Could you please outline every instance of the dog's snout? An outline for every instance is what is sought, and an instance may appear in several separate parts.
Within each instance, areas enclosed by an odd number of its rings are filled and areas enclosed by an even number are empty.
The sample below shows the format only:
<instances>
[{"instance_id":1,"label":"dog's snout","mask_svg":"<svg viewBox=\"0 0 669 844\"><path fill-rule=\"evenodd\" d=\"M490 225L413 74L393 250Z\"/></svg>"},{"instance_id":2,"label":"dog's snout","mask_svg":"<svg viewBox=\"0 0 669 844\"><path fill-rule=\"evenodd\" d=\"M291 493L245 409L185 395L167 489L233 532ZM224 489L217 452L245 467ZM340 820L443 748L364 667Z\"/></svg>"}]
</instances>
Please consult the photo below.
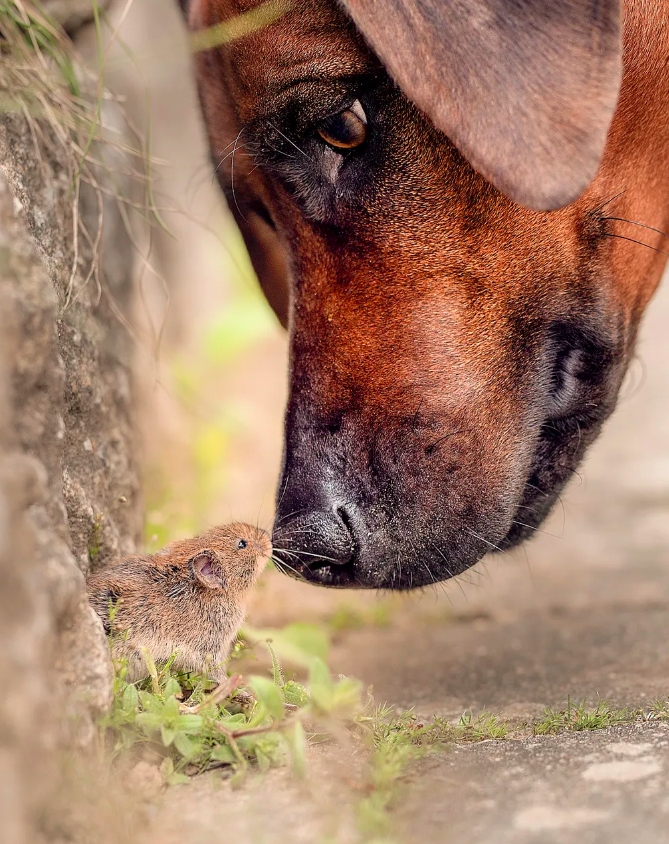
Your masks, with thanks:
<instances>
[{"instance_id":1,"label":"dog's snout","mask_svg":"<svg viewBox=\"0 0 669 844\"><path fill-rule=\"evenodd\" d=\"M344 566L352 561L355 549L353 537L349 528L346 515L341 508L304 510L296 512L292 509L289 501L277 511L273 540L276 552L291 568L316 570L333 566Z\"/></svg>"}]
</instances>

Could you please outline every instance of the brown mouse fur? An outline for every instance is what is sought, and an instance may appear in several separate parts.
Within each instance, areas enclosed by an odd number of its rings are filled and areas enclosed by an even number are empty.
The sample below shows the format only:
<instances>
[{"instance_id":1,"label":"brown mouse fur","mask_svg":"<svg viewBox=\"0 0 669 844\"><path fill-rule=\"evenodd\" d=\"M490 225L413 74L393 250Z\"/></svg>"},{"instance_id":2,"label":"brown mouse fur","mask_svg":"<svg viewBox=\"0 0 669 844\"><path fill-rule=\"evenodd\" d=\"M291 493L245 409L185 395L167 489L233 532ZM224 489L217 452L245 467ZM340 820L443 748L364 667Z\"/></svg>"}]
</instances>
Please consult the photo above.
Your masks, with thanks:
<instances>
[{"instance_id":1,"label":"brown mouse fur","mask_svg":"<svg viewBox=\"0 0 669 844\"><path fill-rule=\"evenodd\" d=\"M176 652L175 667L180 670L204 672L218 679L224 674L223 662L227 658L231 644L243 620L247 594L257 579L271 553L271 541L265 531L243 523L235 523L213 528L199 536L174 542L154 555L129 557L89 577L87 583L90 603L103 622L106 632L116 634L113 646L113 658L128 660L127 680L131 683L148 674L141 648L146 648L156 661L166 661Z\"/></svg>"}]
</instances>

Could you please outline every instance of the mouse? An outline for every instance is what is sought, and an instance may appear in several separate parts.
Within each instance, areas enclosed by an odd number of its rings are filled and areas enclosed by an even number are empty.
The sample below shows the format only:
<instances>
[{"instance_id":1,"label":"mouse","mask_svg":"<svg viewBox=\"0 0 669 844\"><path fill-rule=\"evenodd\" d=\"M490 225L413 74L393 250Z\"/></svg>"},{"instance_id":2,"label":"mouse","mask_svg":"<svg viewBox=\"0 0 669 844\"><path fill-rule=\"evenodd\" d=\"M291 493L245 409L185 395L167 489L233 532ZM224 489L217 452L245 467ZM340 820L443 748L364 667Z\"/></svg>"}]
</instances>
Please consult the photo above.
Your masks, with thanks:
<instances>
[{"instance_id":1,"label":"mouse","mask_svg":"<svg viewBox=\"0 0 669 844\"><path fill-rule=\"evenodd\" d=\"M176 653L173 666L180 671L201 673L220 683L226 676L225 661L245 615L246 599L272 552L270 537L264 530L244 523L234 523L215 527L196 537L175 541L154 554L130 556L106 567L86 578L89 602L101 620L106 633L111 636L112 658L126 662L125 682L133 683L149 675L143 651L147 650L155 662L165 662Z\"/></svg>"}]
</instances>

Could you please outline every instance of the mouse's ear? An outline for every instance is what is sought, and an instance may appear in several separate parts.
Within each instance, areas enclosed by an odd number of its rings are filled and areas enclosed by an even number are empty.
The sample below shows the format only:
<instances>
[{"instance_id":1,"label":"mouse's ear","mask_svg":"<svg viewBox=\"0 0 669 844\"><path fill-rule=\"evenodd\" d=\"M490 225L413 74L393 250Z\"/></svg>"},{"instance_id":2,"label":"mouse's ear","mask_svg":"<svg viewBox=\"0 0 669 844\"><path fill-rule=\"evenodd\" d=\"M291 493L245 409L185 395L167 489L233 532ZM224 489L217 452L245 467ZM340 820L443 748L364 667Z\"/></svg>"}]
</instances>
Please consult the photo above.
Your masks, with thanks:
<instances>
[{"instance_id":1,"label":"mouse's ear","mask_svg":"<svg viewBox=\"0 0 669 844\"><path fill-rule=\"evenodd\" d=\"M203 549L191 558L189 562L195 580L202 586L209 589L222 590L225 586L225 580L218 555L213 551L209 549Z\"/></svg>"},{"instance_id":2,"label":"mouse's ear","mask_svg":"<svg viewBox=\"0 0 669 844\"><path fill-rule=\"evenodd\" d=\"M413 0L342 0L342 4L403 92L448 136L472 166L507 196L521 204L540 210L554 210L576 199L594 177L603 154L607 133L617 103L622 71L620 27L620 0Z\"/></svg>"}]
</instances>

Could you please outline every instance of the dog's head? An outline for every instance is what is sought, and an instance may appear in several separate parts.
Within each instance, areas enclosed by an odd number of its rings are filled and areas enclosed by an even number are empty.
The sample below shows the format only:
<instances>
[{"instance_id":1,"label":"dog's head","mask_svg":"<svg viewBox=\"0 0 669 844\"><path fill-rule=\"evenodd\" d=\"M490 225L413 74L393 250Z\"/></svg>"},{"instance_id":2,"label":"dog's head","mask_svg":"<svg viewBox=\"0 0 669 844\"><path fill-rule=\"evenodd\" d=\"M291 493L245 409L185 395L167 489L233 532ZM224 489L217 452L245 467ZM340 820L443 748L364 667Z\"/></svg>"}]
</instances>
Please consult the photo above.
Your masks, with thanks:
<instances>
[{"instance_id":1,"label":"dog's head","mask_svg":"<svg viewBox=\"0 0 669 844\"><path fill-rule=\"evenodd\" d=\"M600 165L621 82L619 18L617 0L387 0L190 0L189 21L200 42L196 62L198 84L217 172L269 300L290 331L290 392L274 542L293 551L285 559L308 579L324 585L404 588L446 579L476 562L488 550L513 546L539 524L613 407L648 288L620 283L624 272L634 279L658 275L656 255L618 262L605 221L607 202L627 185L615 182L615 163Z\"/></svg>"}]
</instances>

